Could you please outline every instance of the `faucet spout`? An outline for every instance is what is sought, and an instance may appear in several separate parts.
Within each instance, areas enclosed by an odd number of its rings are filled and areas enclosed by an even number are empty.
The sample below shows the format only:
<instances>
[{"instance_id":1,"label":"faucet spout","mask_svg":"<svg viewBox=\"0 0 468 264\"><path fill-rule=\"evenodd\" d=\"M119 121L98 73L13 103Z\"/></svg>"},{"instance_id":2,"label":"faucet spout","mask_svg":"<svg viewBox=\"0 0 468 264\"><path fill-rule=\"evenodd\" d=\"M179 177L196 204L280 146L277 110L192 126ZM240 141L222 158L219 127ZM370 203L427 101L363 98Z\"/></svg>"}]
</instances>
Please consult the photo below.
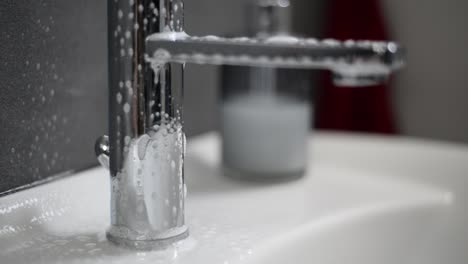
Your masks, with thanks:
<instances>
[{"instance_id":1,"label":"faucet spout","mask_svg":"<svg viewBox=\"0 0 468 264\"><path fill-rule=\"evenodd\" d=\"M154 34L147 38L147 54L154 54L153 59L160 63L168 62L205 64L271 67L320 69L333 71L335 83L342 86L360 86L371 85L385 80L391 73L404 65L404 51L399 45L393 42L361 41L350 40L343 42L332 40L303 39L286 36L254 39L250 38L221 38L212 36L202 37L190 37L185 34L166 32Z\"/></svg>"}]
</instances>

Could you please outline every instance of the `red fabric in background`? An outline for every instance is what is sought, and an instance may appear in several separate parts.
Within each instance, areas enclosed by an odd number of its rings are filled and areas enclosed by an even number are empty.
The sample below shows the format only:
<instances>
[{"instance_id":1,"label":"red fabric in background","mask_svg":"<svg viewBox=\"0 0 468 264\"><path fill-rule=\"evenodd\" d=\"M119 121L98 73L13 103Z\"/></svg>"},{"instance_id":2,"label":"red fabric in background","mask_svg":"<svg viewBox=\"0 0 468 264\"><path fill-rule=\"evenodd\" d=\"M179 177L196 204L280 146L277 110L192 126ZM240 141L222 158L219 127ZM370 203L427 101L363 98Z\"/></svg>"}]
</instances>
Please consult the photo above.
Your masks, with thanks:
<instances>
[{"instance_id":1,"label":"red fabric in background","mask_svg":"<svg viewBox=\"0 0 468 264\"><path fill-rule=\"evenodd\" d=\"M331 74L327 73L323 81L323 89L319 97L316 116L317 120L317 128L324 129L395 134L396 130L395 123L391 106L388 88L388 84L366 87L337 87L333 85L331 78ZM326 37L342 40L353 39L360 40L364 39L375 40L388 40L388 36L383 17L378 0L361 0L357 1L343 0L330 0L329 20Z\"/></svg>"}]
</instances>

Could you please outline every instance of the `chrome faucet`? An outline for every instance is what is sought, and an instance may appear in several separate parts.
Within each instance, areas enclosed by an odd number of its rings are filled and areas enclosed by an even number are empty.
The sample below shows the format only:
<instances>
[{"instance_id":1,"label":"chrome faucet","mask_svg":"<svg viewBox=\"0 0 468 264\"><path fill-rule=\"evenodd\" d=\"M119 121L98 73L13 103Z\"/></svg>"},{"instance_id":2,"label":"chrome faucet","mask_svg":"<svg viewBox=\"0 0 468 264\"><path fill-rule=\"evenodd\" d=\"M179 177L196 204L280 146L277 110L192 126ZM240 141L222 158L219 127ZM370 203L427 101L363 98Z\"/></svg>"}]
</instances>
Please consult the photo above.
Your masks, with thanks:
<instances>
[{"instance_id":1,"label":"chrome faucet","mask_svg":"<svg viewBox=\"0 0 468 264\"><path fill-rule=\"evenodd\" d=\"M183 165L185 149L185 136L183 130L183 75L185 63L229 64L255 66L327 69L334 73L336 83L342 85L365 85L383 81L393 71L401 67L403 63L402 49L396 44L389 42L352 41L340 42L332 40L298 39L286 37L260 38L256 39L244 38L231 39L212 37L191 37L185 34L183 16L184 0L108 0L109 82L109 135L98 139L95 149L100 163L111 171L111 226L107 233L108 239L116 244L139 249L163 248L172 243L188 236L188 229L185 224L184 207L186 192Z\"/></svg>"}]
</instances>

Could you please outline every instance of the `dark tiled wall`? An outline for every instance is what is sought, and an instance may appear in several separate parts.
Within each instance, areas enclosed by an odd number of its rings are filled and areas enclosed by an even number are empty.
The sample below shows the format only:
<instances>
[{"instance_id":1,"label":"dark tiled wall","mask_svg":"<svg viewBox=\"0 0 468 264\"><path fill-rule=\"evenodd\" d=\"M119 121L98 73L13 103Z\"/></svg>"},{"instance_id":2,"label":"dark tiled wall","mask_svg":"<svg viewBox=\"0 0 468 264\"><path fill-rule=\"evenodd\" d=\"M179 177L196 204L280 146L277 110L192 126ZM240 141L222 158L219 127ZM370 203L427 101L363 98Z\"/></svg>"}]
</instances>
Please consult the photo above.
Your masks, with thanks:
<instances>
[{"instance_id":1,"label":"dark tiled wall","mask_svg":"<svg viewBox=\"0 0 468 264\"><path fill-rule=\"evenodd\" d=\"M93 143L96 137L106 132L107 100L107 71L106 0L84 0L74 1L52 0L0 0L0 194L11 190L71 170L82 169L96 164L93 152Z\"/></svg>"}]
</instances>

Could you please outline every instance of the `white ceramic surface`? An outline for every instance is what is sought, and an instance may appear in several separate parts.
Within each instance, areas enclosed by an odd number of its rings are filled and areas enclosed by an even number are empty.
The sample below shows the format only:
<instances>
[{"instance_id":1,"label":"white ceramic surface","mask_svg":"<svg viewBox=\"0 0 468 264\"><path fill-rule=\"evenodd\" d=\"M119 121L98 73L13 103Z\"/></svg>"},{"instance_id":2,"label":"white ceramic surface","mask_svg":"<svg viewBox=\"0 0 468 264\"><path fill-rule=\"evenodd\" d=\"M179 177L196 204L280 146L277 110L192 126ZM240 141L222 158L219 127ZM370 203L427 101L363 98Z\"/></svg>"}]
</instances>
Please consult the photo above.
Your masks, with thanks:
<instances>
[{"instance_id":1,"label":"white ceramic surface","mask_svg":"<svg viewBox=\"0 0 468 264\"><path fill-rule=\"evenodd\" d=\"M214 133L189 141L186 165L186 178L188 187L187 218L191 233L190 238L165 251L155 252L136 252L115 247L106 241L104 234L109 222L109 174L103 169L93 169L59 181L1 198L0 203L0 264L47 263L201 263L205 264L226 263L357 263L362 264L389 263L434 264L438 263L459 264L468 263L468 194L468 147L453 145L393 138L331 134L319 134L310 139L310 169L305 178L291 182L270 184L242 182L224 177L219 167L219 140Z\"/></svg>"}]
</instances>

